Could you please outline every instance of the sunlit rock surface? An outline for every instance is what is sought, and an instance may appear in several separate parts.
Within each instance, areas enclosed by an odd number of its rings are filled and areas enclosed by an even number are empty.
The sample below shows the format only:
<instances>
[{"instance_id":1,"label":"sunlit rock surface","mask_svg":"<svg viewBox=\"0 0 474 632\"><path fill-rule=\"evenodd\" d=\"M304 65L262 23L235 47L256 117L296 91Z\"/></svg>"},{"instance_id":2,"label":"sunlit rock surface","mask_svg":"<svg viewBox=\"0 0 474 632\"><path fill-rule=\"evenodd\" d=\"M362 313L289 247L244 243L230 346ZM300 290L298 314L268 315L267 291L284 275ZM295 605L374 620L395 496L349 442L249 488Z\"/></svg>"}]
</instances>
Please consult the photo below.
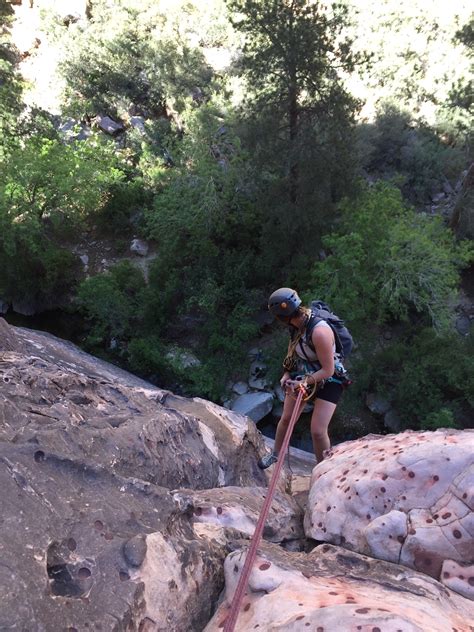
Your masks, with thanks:
<instances>
[{"instance_id":1,"label":"sunlit rock surface","mask_svg":"<svg viewBox=\"0 0 474 632\"><path fill-rule=\"evenodd\" d=\"M443 564L448 560L469 565L474 563L474 431L439 430L435 432L406 432L398 435L370 436L338 446L332 456L314 469L305 522L305 530L308 536L316 540L340 544L347 548L385 560L399 563L423 572L449 584L452 588L467 596L472 594L473 585L472 572L462 572L451 566L442 573Z\"/></svg>"},{"instance_id":2,"label":"sunlit rock surface","mask_svg":"<svg viewBox=\"0 0 474 632\"><path fill-rule=\"evenodd\" d=\"M226 485L266 485L267 474L258 469L255 462L264 452L264 441L251 421L212 404L173 396L48 334L10 327L0 318L0 480L1 498L0 531L0 630L36 631L65 630L141 631L160 630L175 632L203 629L223 587L223 562L229 548L224 529L215 534L215 525L194 524L187 510L172 497L174 488L206 489Z\"/></svg>"},{"instance_id":3,"label":"sunlit rock surface","mask_svg":"<svg viewBox=\"0 0 474 632\"><path fill-rule=\"evenodd\" d=\"M192 515L193 524L200 523L209 524L236 529L242 533L252 536L261 510L266 497L267 489L252 487L225 487L217 489L192 491L188 490L179 490L174 493L173 498L183 510L189 511ZM271 506L264 530L264 536L266 540L279 543L298 546L304 537L302 518L302 510L290 496L277 491Z\"/></svg>"},{"instance_id":4,"label":"sunlit rock surface","mask_svg":"<svg viewBox=\"0 0 474 632\"><path fill-rule=\"evenodd\" d=\"M425 575L404 567L377 560L330 545L320 545L308 554L286 552L274 545L263 543L250 576L248 592L244 599L235 628L236 632L246 632L253 630L331 632L469 632L473 630L474 606L472 602L448 590L440 583ZM225 564L226 590L223 600L213 618L205 628L205 632L217 632L223 628L245 558L240 549L227 556Z\"/></svg>"},{"instance_id":5,"label":"sunlit rock surface","mask_svg":"<svg viewBox=\"0 0 474 632\"><path fill-rule=\"evenodd\" d=\"M227 594L231 593L242 561L238 550L253 531L272 472L258 470L257 460L266 450L263 439L249 419L204 400L183 398L159 389L48 334L10 327L0 318L0 630L37 631L192 632L221 625L225 605L219 605L224 586L224 559L233 551L226 564ZM313 460L296 478L300 483L292 500L287 494L290 476L283 472L264 532L264 538L282 546L262 543L262 552L270 560L257 562L258 587L270 592L252 593L242 629L268 628L268 620L278 629L352 630L359 625L385 632L420 630L464 630L473 602L452 592L448 587L470 597L473 567L466 552L463 559L444 557L439 571L446 586L399 565L395 583L392 565L372 560L361 562L356 554L330 547L293 557L286 551L307 550L313 546L304 539L302 512L310 479L304 477ZM440 520L449 527L448 511L456 512L456 528L468 532L470 526L452 501L472 504L472 483L467 465L452 472L453 460L436 475L446 491L434 500ZM388 520L392 534L405 534L406 508L397 505L375 516L365 541L383 550L383 521ZM360 450L348 457L344 446L314 472L331 474L341 456L369 464L365 442L359 442ZM447 459L458 445L457 435L447 434L447 445L438 445L431 452ZM408 488L412 481L411 471L421 478L418 461L412 454L404 484ZM334 477L326 495L336 503L342 482ZM424 629L414 605L414 598L423 600L419 610L428 617ZM358 534L356 513L343 516ZM326 552L336 559L327 563ZM425 510L419 501L416 512ZM422 488L421 498L430 497ZM368 576L377 578L373 586Z\"/></svg>"}]
</instances>

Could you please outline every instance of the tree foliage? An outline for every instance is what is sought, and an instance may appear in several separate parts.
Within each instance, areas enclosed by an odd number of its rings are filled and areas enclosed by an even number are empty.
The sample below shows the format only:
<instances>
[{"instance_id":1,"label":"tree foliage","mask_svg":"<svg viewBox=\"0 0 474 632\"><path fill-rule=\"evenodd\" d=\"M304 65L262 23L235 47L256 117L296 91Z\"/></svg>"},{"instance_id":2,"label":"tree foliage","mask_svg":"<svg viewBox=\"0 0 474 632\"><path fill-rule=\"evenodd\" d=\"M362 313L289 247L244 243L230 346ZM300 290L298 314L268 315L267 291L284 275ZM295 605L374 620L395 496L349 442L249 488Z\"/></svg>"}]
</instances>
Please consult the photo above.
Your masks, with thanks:
<instances>
[{"instance_id":1,"label":"tree foliage","mask_svg":"<svg viewBox=\"0 0 474 632\"><path fill-rule=\"evenodd\" d=\"M67 53L62 66L67 85L66 101L70 112L82 116L102 113L117 117L128 116L130 109L153 116L167 116L171 114L176 118L197 91L201 94L209 85L212 79L212 73L200 49L191 46L185 33L181 34L177 26L175 31L167 24L170 19L158 3L147 1L140 8L134 2L122 2L117 5L101 1L94 8L92 21L84 28L73 34L66 42Z\"/></svg>"},{"instance_id":2,"label":"tree foliage","mask_svg":"<svg viewBox=\"0 0 474 632\"><path fill-rule=\"evenodd\" d=\"M323 295L336 305L340 313L349 315L350 320L360 332L367 328L367 322L407 321L410 315L417 314L436 329L446 329L449 325L455 295L459 282L459 270L473 260L474 251L468 242L456 243L454 237L439 218L418 214L404 203L401 194L395 186L380 182L370 188L365 186L357 200L344 203L342 207L342 222L338 231L324 238L330 254L324 261L316 263L313 269L313 283L319 295Z\"/></svg>"},{"instance_id":3,"label":"tree foliage","mask_svg":"<svg viewBox=\"0 0 474 632\"><path fill-rule=\"evenodd\" d=\"M69 144L65 143L50 130L50 137L36 133L10 145L7 154L0 163L2 174L0 185L0 258L2 265L2 274L0 278L0 294L4 300L31 300L38 305L48 305L52 297L67 294L74 276L74 259L64 246L77 231L83 229L87 219L100 211L107 201L109 188L123 177L117 158L110 147L93 138L86 142Z\"/></svg>"},{"instance_id":4,"label":"tree foliage","mask_svg":"<svg viewBox=\"0 0 474 632\"><path fill-rule=\"evenodd\" d=\"M299 201L301 187L301 165L305 158L302 153L307 145L305 135L316 126L319 133L324 133L320 126L322 121L351 119L356 104L344 88L340 77L341 71L351 72L358 60L352 53L350 40L343 33L348 21L347 8L341 4L335 4L331 7L305 0L279 0L269 3L252 0L232 0L228 4L236 16L233 22L235 27L246 36L240 64L250 90L248 101L253 111L271 116L275 124L276 137L281 140L280 175L286 178L289 198L292 203Z\"/></svg>"},{"instance_id":5,"label":"tree foliage","mask_svg":"<svg viewBox=\"0 0 474 632\"><path fill-rule=\"evenodd\" d=\"M121 119L127 132L106 143L94 132L88 141L72 142L56 130L60 120L22 104L23 85L16 71L17 56L8 35L9 4L0 0L0 133L0 298L9 301L33 300L37 307L48 307L50 299L77 297L74 304L88 321L88 349L112 354L115 359L166 388L219 399L230 377L240 377L247 369L246 351L260 333L255 316L271 289L292 284L308 296L325 298L348 321L358 341L354 395L360 403L367 390L386 390L397 409L419 428L454 422L472 403L462 374L473 370L460 341L448 332L460 271L472 258L471 247L455 240L440 218L424 212L442 192L468 207L468 177L458 186L469 157L470 88L466 70L472 50L472 24L455 0L444 21L437 6L428 12L422 0L382 0L377 4L300 0L212 0L199 4L191 0L93 0L86 19L67 23L50 15L47 32L63 51L62 71L67 87L61 121L66 113L92 126L98 114ZM127 262L75 285L81 273L73 252L88 230L115 240L115 256L125 257L131 235L150 238L156 256L146 278ZM201 364L185 368L170 355L172 348L191 349ZM380 346L375 335L382 324L398 333L392 343ZM356 71L363 77L365 103L360 115ZM129 129L134 115L142 115L143 129ZM443 361L435 356L438 343L447 349ZM357 182L360 174L372 185ZM454 353L463 356L456 367Z\"/></svg>"}]
</instances>

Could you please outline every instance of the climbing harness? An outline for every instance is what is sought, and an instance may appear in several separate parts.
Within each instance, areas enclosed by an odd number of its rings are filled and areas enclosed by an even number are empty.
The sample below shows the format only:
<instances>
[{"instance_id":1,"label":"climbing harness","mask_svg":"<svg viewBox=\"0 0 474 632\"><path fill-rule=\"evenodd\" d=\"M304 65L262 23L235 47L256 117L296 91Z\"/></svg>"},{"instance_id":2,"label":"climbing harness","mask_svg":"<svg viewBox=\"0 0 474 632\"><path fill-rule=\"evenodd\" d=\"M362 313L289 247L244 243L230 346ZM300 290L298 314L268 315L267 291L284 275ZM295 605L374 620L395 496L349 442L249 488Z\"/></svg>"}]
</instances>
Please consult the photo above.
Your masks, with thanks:
<instances>
[{"instance_id":1,"label":"climbing harness","mask_svg":"<svg viewBox=\"0 0 474 632\"><path fill-rule=\"evenodd\" d=\"M299 416L299 412L305 395L306 390L304 380L297 387L298 392L295 405L272 476L268 489L263 507L259 516L247 555L230 608L230 610L224 624L224 632L234 632L235 627L244 595L247 587L248 581L257 552L258 545L262 536L265 523L275 491L278 480L285 457L285 453L289 445L294 426Z\"/></svg>"}]
</instances>

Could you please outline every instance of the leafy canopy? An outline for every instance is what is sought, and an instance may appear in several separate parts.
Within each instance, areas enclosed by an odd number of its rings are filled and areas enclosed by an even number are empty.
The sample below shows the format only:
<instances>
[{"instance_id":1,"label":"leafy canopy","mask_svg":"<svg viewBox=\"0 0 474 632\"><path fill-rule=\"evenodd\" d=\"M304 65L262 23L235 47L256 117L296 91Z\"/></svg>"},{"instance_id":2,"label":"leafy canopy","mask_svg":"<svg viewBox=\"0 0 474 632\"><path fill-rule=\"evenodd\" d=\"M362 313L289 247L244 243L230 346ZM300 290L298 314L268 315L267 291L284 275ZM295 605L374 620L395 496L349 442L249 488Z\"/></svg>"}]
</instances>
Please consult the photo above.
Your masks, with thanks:
<instances>
[{"instance_id":1,"label":"leafy canopy","mask_svg":"<svg viewBox=\"0 0 474 632\"><path fill-rule=\"evenodd\" d=\"M380 182L371 187L364 186L358 199L342 204L342 222L338 232L327 236L324 241L331 254L323 261L316 263L313 269L313 283L318 295L324 296L361 331L366 330L368 322L385 322L391 320L407 320L411 314L418 314L439 330L449 326L452 307L459 281L459 270L473 260L473 247L466 242L456 243L451 231L445 227L440 218L417 213L405 204L398 189L388 183Z\"/></svg>"}]
</instances>

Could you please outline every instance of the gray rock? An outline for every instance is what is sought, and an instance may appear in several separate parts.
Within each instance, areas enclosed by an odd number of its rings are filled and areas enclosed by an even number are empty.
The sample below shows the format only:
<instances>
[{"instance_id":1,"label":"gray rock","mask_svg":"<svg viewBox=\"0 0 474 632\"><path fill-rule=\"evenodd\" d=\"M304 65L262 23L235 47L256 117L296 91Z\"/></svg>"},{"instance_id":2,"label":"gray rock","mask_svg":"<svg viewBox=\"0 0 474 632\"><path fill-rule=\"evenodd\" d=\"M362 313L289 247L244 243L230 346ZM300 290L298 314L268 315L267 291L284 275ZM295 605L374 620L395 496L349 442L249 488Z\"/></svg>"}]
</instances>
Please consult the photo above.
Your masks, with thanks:
<instances>
[{"instance_id":1,"label":"gray rock","mask_svg":"<svg viewBox=\"0 0 474 632\"><path fill-rule=\"evenodd\" d=\"M92 133L92 130L87 126L71 118L67 118L63 123L59 125L58 130L65 138L68 141L86 140Z\"/></svg>"},{"instance_id":2,"label":"gray rock","mask_svg":"<svg viewBox=\"0 0 474 632\"><path fill-rule=\"evenodd\" d=\"M120 133L124 131L125 128L123 124L115 121L107 116L97 118L97 124L100 129L104 132L110 135L115 136Z\"/></svg>"},{"instance_id":3,"label":"gray rock","mask_svg":"<svg viewBox=\"0 0 474 632\"><path fill-rule=\"evenodd\" d=\"M249 393L242 395L236 399L232 406L233 411L249 417L255 422L259 421L263 418L271 411L274 398L272 393L264 392L260 392L256 393Z\"/></svg>"},{"instance_id":4,"label":"gray rock","mask_svg":"<svg viewBox=\"0 0 474 632\"><path fill-rule=\"evenodd\" d=\"M166 358L170 360L182 369L197 367L201 365L200 361L191 351L174 347L166 353Z\"/></svg>"},{"instance_id":5,"label":"gray rock","mask_svg":"<svg viewBox=\"0 0 474 632\"><path fill-rule=\"evenodd\" d=\"M402 427L402 422L398 414L394 409L390 409L385 413L384 418L384 426L392 432L397 433L401 431Z\"/></svg>"},{"instance_id":6,"label":"gray rock","mask_svg":"<svg viewBox=\"0 0 474 632\"><path fill-rule=\"evenodd\" d=\"M254 347L255 348L251 348L248 352L248 356L253 360L258 359L260 359L262 352L260 348Z\"/></svg>"},{"instance_id":7,"label":"gray rock","mask_svg":"<svg viewBox=\"0 0 474 632\"><path fill-rule=\"evenodd\" d=\"M278 400L282 403L284 402L285 397L285 393L283 389L281 387L279 383L274 389L274 392Z\"/></svg>"},{"instance_id":8,"label":"gray rock","mask_svg":"<svg viewBox=\"0 0 474 632\"><path fill-rule=\"evenodd\" d=\"M283 412L283 404L279 401L275 401L271 412L274 417L279 418L280 418Z\"/></svg>"},{"instance_id":9,"label":"gray rock","mask_svg":"<svg viewBox=\"0 0 474 632\"><path fill-rule=\"evenodd\" d=\"M242 395L248 392L249 388L248 384L242 381L239 381L232 385L231 390L238 395Z\"/></svg>"},{"instance_id":10,"label":"gray rock","mask_svg":"<svg viewBox=\"0 0 474 632\"><path fill-rule=\"evenodd\" d=\"M138 130L140 133L145 134L145 118L141 116L132 116L130 119L130 124L133 128Z\"/></svg>"},{"instance_id":11,"label":"gray rock","mask_svg":"<svg viewBox=\"0 0 474 632\"><path fill-rule=\"evenodd\" d=\"M250 378L249 381L249 385L252 389L264 391L268 389L270 385L270 383L267 379L263 378Z\"/></svg>"},{"instance_id":12,"label":"gray rock","mask_svg":"<svg viewBox=\"0 0 474 632\"><path fill-rule=\"evenodd\" d=\"M471 320L466 314L462 314L457 317L455 323L455 327L457 331L460 335L467 336L469 335L471 327Z\"/></svg>"},{"instance_id":13,"label":"gray rock","mask_svg":"<svg viewBox=\"0 0 474 632\"><path fill-rule=\"evenodd\" d=\"M1 299L0 300L0 314L6 314L8 311L10 307L10 304L7 302Z\"/></svg>"},{"instance_id":14,"label":"gray rock","mask_svg":"<svg viewBox=\"0 0 474 632\"><path fill-rule=\"evenodd\" d=\"M12 302L12 307L13 311L17 313L22 315L29 316L34 315L37 311L38 307L33 301L25 300L21 300L14 299Z\"/></svg>"},{"instance_id":15,"label":"gray rock","mask_svg":"<svg viewBox=\"0 0 474 632\"><path fill-rule=\"evenodd\" d=\"M261 360L257 358L251 363L249 372L251 378L262 378L265 374L267 369L267 365Z\"/></svg>"},{"instance_id":16,"label":"gray rock","mask_svg":"<svg viewBox=\"0 0 474 632\"><path fill-rule=\"evenodd\" d=\"M374 414L382 416L390 409L391 405L389 401L373 393L369 393L366 398L366 404L370 411Z\"/></svg>"},{"instance_id":17,"label":"gray rock","mask_svg":"<svg viewBox=\"0 0 474 632\"><path fill-rule=\"evenodd\" d=\"M445 180L443 184L443 190L446 195L452 195L454 192L454 190L452 186L448 180Z\"/></svg>"},{"instance_id":18,"label":"gray rock","mask_svg":"<svg viewBox=\"0 0 474 632\"><path fill-rule=\"evenodd\" d=\"M138 239L133 239L130 245L130 251L138 255L143 257L147 256L149 250L149 246L148 245L145 241Z\"/></svg>"},{"instance_id":19,"label":"gray rock","mask_svg":"<svg viewBox=\"0 0 474 632\"><path fill-rule=\"evenodd\" d=\"M77 121L71 118L69 118L59 125L58 130L60 132L64 134L68 134L68 135L72 132L74 132L76 128L80 125L79 121Z\"/></svg>"},{"instance_id":20,"label":"gray rock","mask_svg":"<svg viewBox=\"0 0 474 632\"><path fill-rule=\"evenodd\" d=\"M89 256L86 254L82 254L84 255L80 255L80 259L84 267L88 267L89 260Z\"/></svg>"},{"instance_id":21,"label":"gray rock","mask_svg":"<svg viewBox=\"0 0 474 632\"><path fill-rule=\"evenodd\" d=\"M147 550L147 545L145 536L141 534L133 537L126 541L123 546L123 552L125 559L130 566L135 567L140 567L145 558Z\"/></svg>"}]
</instances>

